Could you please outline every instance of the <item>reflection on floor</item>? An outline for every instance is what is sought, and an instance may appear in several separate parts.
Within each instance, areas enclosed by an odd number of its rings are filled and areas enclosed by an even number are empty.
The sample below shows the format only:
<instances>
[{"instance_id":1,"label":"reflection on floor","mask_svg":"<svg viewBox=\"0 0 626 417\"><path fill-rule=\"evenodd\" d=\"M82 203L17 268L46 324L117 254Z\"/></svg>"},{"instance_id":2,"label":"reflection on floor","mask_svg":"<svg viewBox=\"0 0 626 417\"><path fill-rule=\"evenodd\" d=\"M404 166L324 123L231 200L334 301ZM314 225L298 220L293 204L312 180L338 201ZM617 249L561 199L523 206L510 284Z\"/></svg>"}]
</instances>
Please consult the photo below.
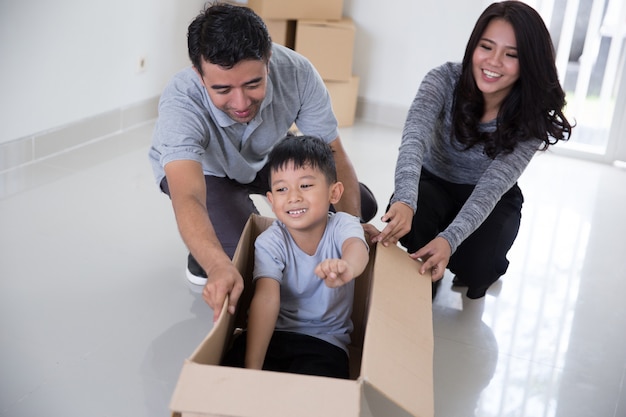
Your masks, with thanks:
<instances>
[{"instance_id":1,"label":"reflection on floor","mask_svg":"<svg viewBox=\"0 0 626 417\"><path fill-rule=\"evenodd\" d=\"M211 313L194 286L187 285L184 276L186 252L177 231L168 199L157 192L146 156L153 124L148 124L128 133L14 171L0 173L0 352L0 416L16 417L51 415L77 416L167 416L168 403L183 360L211 328ZM435 397L437 417L506 416L619 417L626 416L626 308L624 304L626 252L626 172L612 167L579 161L544 153L537 156L519 181L526 197L520 234L508 257L512 263L506 276L491 287L485 299L471 300L452 286L449 271L433 305L435 344ZM340 132L361 180L370 187L380 202L379 219L393 188L393 172L401 130L359 123ZM258 200L262 213L270 213L262 200Z\"/></svg>"}]
</instances>

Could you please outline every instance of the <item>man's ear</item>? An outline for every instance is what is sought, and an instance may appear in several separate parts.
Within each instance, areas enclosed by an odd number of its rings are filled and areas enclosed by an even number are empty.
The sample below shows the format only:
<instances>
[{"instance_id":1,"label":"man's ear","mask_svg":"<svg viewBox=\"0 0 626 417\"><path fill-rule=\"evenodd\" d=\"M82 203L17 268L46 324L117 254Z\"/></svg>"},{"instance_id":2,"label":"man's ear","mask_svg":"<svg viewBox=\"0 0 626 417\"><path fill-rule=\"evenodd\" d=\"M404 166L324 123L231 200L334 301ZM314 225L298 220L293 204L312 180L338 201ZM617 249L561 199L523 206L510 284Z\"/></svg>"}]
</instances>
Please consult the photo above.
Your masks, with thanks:
<instances>
[{"instance_id":1,"label":"man's ear","mask_svg":"<svg viewBox=\"0 0 626 417\"><path fill-rule=\"evenodd\" d=\"M334 204L338 203L344 191L344 187L342 183L338 181L331 185L330 200L330 204Z\"/></svg>"},{"instance_id":2,"label":"man's ear","mask_svg":"<svg viewBox=\"0 0 626 417\"><path fill-rule=\"evenodd\" d=\"M270 72L270 65L269 65L272 54L272 53L271 49L270 51L265 64L266 64L266 69L268 76Z\"/></svg>"}]
</instances>

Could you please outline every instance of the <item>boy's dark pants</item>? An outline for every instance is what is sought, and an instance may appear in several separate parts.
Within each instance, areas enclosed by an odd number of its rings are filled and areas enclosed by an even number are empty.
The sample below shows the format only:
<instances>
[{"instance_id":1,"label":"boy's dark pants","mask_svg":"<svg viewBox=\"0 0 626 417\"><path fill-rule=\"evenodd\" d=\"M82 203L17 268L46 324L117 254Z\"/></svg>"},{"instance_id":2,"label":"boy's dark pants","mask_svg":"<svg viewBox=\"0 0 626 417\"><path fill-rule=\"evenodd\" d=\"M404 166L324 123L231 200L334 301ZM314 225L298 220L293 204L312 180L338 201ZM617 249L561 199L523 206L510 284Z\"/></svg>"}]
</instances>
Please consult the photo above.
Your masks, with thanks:
<instances>
[{"instance_id":1,"label":"boy's dark pants","mask_svg":"<svg viewBox=\"0 0 626 417\"><path fill-rule=\"evenodd\" d=\"M349 379L349 364L348 355L340 348L323 340L311 336L290 332L275 331L269 344L263 368L265 370L339 378ZM223 366L244 367L245 361L246 339L247 333L243 332L234 340L232 348L226 354L222 362Z\"/></svg>"}]
</instances>

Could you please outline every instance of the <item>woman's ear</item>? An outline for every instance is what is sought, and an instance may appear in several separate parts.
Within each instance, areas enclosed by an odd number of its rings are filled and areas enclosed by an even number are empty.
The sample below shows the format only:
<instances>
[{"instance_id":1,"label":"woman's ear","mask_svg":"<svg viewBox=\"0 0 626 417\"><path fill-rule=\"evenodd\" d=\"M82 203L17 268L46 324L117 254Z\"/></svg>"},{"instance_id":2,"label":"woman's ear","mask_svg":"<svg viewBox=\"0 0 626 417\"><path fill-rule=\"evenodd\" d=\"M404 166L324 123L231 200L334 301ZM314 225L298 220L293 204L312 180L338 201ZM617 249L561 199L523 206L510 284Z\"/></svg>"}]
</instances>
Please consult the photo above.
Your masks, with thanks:
<instances>
[{"instance_id":1,"label":"woman's ear","mask_svg":"<svg viewBox=\"0 0 626 417\"><path fill-rule=\"evenodd\" d=\"M330 194L330 204L334 204L338 203L344 191L344 187L342 183L338 181L331 185Z\"/></svg>"}]
</instances>

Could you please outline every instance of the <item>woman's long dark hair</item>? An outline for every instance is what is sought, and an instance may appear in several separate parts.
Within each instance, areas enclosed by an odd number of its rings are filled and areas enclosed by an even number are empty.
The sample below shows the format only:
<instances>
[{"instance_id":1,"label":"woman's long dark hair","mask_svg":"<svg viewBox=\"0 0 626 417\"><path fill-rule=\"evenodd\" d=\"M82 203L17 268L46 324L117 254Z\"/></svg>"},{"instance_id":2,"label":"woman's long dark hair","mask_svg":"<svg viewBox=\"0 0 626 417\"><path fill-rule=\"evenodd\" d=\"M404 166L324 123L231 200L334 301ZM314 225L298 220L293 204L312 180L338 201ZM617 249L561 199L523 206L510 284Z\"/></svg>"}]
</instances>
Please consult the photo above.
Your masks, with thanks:
<instances>
[{"instance_id":1,"label":"woman's long dark hair","mask_svg":"<svg viewBox=\"0 0 626 417\"><path fill-rule=\"evenodd\" d=\"M479 17L467 44L462 64L462 75L456 88L453 112L455 138L468 149L479 143L483 143L485 152L489 157L494 158L501 152L511 152L518 142L539 137L543 142L542 150L561 140L569 139L572 127L562 112L566 103L565 94L559 82L555 62L555 53L550 35L541 17L534 9L520 1L504 1L491 4ZM520 74L511 91L502 103L499 109L496 132L479 132L478 125L484 113L484 98L474 79L472 69L472 60L473 54L488 24L495 18L503 19L512 25L516 37Z\"/></svg>"}]
</instances>

